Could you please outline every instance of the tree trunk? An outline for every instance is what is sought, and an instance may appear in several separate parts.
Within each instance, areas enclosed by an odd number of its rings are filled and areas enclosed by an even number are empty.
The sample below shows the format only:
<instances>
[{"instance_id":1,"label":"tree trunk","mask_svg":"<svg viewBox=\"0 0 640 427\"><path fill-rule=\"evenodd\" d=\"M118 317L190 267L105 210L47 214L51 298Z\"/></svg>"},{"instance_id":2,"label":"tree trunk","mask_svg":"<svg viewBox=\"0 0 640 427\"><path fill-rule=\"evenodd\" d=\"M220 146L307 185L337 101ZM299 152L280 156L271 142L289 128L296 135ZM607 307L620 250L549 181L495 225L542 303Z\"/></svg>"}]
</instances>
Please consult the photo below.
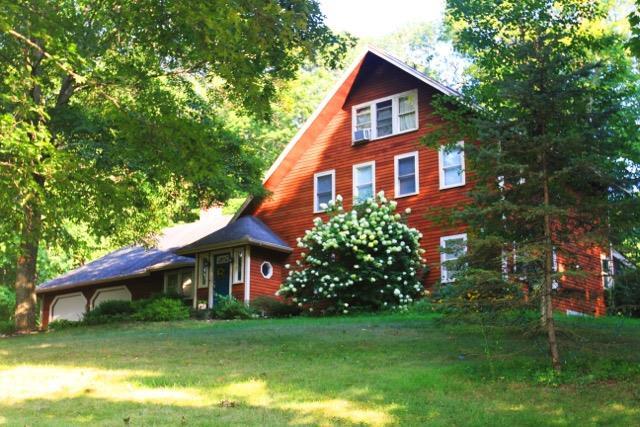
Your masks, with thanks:
<instances>
[{"instance_id":1,"label":"tree trunk","mask_svg":"<svg viewBox=\"0 0 640 427\"><path fill-rule=\"evenodd\" d=\"M33 195L26 203L23 209L23 224L21 232L21 239L17 263L15 288L16 292L16 306L15 315L16 329L18 333L27 333L36 329L36 298L35 289L37 257L41 231L41 215L37 200Z\"/></svg>"},{"instance_id":2,"label":"tree trunk","mask_svg":"<svg viewBox=\"0 0 640 427\"><path fill-rule=\"evenodd\" d=\"M548 210L550 205L549 184L549 180L546 162L546 158L543 158L543 175L544 205L546 210L544 216L544 236L545 240L544 247L544 276L542 298L541 297L542 326L546 329L547 333L549 349L553 367L556 372L561 372L561 365L556 334L556 330L553 315L552 297L553 273L553 246L551 224L551 218Z\"/></svg>"}]
</instances>

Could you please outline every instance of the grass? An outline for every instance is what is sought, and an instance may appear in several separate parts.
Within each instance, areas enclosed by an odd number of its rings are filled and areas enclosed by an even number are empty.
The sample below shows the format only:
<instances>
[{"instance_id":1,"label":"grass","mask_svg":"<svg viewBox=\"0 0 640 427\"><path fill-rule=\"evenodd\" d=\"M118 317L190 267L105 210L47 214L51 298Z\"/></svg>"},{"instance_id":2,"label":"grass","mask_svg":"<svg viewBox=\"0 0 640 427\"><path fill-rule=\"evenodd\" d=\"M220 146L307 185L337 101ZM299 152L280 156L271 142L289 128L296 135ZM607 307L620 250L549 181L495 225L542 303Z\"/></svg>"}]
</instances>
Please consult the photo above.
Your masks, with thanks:
<instances>
[{"instance_id":1,"label":"grass","mask_svg":"<svg viewBox=\"0 0 640 427\"><path fill-rule=\"evenodd\" d=\"M640 425L640 321L612 319L561 319L563 355L568 364L562 377L549 375L544 340L503 329L484 330L476 325L447 325L436 316L412 314L337 318L207 322L190 321L150 324L131 324L81 328L38 335L0 340L0 425L180 426L245 425L273 426L292 425L396 425L419 426L485 425L498 426Z\"/></svg>"}]
</instances>

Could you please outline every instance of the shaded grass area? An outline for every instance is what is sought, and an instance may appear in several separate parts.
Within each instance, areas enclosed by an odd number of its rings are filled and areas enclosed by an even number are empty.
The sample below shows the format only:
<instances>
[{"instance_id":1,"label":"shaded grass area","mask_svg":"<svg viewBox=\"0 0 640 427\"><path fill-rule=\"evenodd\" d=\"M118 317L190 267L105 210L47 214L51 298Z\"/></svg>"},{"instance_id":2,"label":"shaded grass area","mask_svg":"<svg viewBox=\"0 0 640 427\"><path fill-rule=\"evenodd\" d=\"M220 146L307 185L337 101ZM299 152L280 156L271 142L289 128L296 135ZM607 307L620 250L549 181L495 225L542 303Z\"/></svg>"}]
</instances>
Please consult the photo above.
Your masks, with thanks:
<instances>
[{"instance_id":1,"label":"shaded grass area","mask_svg":"<svg viewBox=\"0 0 640 427\"><path fill-rule=\"evenodd\" d=\"M154 324L132 324L89 327L25 337L0 340L0 425L84 425L99 426L136 425L253 425L270 426L293 425L442 425L538 426L543 425L640 425L640 321L613 319L559 319L563 333L562 352L568 364L561 378L549 374L544 338L526 337L515 330L443 323L435 314L343 317L339 318L206 322L189 321Z\"/></svg>"}]
</instances>

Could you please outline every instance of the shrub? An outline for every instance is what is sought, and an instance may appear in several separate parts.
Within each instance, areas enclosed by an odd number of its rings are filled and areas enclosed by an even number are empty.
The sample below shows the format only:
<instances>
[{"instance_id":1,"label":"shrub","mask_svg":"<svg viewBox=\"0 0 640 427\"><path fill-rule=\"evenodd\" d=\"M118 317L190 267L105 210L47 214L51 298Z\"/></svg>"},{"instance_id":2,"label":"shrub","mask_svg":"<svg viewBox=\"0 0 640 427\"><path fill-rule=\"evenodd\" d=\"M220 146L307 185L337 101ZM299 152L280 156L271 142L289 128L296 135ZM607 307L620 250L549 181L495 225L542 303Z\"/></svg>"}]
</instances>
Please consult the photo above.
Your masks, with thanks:
<instances>
[{"instance_id":1,"label":"shrub","mask_svg":"<svg viewBox=\"0 0 640 427\"><path fill-rule=\"evenodd\" d=\"M13 334L16 330L14 322L11 320L0 320L0 334L3 335L9 335Z\"/></svg>"},{"instance_id":2,"label":"shrub","mask_svg":"<svg viewBox=\"0 0 640 427\"><path fill-rule=\"evenodd\" d=\"M13 318L16 303L15 292L10 288L6 286L0 286L0 321L7 321Z\"/></svg>"},{"instance_id":3,"label":"shrub","mask_svg":"<svg viewBox=\"0 0 640 427\"><path fill-rule=\"evenodd\" d=\"M132 302L123 300L113 300L109 301L106 301L100 304L92 310L86 313L83 317L83 323L90 325L100 324L131 320L131 316L135 310Z\"/></svg>"},{"instance_id":4,"label":"shrub","mask_svg":"<svg viewBox=\"0 0 640 427\"><path fill-rule=\"evenodd\" d=\"M607 298L607 302L609 314L621 314L627 316L640 317L640 269L630 268L624 268L620 273L615 275L615 280L613 288L608 293Z\"/></svg>"},{"instance_id":5,"label":"shrub","mask_svg":"<svg viewBox=\"0 0 640 427\"><path fill-rule=\"evenodd\" d=\"M248 319L253 317L253 313L250 307L247 307L244 303L237 300L231 296L216 295L215 301L216 301L213 311L213 317L220 319Z\"/></svg>"},{"instance_id":6,"label":"shrub","mask_svg":"<svg viewBox=\"0 0 640 427\"><path fill-rule=\"evenodd\" d=\"M291 271L278 293L309 311L320 309L330 312L347 314L352 311L373 311L389 308L405 308L423 292L422 278L426 270L419 242L421 233L405 224L409 209L402 215L396 212L396 202L387 200L381 191L376 197L357 204L351 212L344 212L340 195L327 206L328 221L324 223L321 218L314 219L314 227L298 240L298 247L303 249L295 269Z\"/></svg>"},{"instance_id":7,"label":"shrub","mask_svg":"<svg viewBox=\"0 0 640 427\"><path fill-rule=\"evenodd\" d=\"M60 320L55 320L51 322L48 324L48 328L54 330L61 330L65 329L74 328L82 325L83 323L80 321L74 321L63 319L58 319Z\"/></svg>"},{"instance_id":8,"label":"shrub","mask_svg":"<svg viewBox=\"0 0 640 427\"><path fill-rule=\"evenodd\" d=\"M133 303L136 312L131 316L133 320L145 321L167 321L188 319L190 314L189 309L181 300L164 296L160 296L145 300L140 300Z\"/></svg>"},{"instance_id":9,"label":"shrub","mask_svg":"<svg viewBox=\"0 0 640 427\"><path fill-rule=\"evenodd\" d=\"M251 304L252 307L266 317L289 317L299 315L302 310L298 305L287 302L277 298L265 296L262 296L255 299Z\"/></svg>"}]
</instances>

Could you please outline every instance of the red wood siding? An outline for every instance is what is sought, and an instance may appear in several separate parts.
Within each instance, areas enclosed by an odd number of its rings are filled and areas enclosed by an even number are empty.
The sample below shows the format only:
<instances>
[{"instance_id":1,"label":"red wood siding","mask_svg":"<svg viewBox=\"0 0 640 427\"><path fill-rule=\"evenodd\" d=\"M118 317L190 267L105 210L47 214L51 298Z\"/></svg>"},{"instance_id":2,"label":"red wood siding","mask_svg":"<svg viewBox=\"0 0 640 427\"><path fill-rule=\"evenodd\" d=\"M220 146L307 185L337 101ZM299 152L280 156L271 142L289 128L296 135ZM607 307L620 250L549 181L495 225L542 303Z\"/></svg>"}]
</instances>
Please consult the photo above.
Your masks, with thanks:
<instances>
[{"instance_id":1,"label":"red wood siding","mask_svg":"<svg viewBox=\"0 0 640 427\"><path fill-rule=\"evenodd\" d=\"M260 296L264 296L275 297L275 293L279 288L284 278L285 271L284 267L287 257L279 253L267 250L257 247L252 247L250 256L251 260L250 295L250 299L252 300ZM264 261L270 262L273 267L273 275L268 279L262 276L261 267Z\"/></svg>"},{"instance_id":2,"label":"red wood siding","mask_svg":"<svg viewBox=\"0 0 640 427\"><path fill-rule=\"evenodd\" d=\"M244 301L244 283L237 283L232 285L232 297L239 301Z\"/></svg>"},{"instance_id":3,"label":"red wood siding","mask_svg":"<svg viewBox=\"0 0 640 427\"><path fill-rule=\"evenodd\" d=\"M557 291L555 301L556 308L564 312L568 310L598 316L606 314L606 307L600 257L602 250L598 247L579 247L574 244L564 244L565 251L577 255L568 260L559 253L558 262L560 272L565 267L573 269L577 266L582 275L563 278Z\"/></svg>"}]
</instances>

